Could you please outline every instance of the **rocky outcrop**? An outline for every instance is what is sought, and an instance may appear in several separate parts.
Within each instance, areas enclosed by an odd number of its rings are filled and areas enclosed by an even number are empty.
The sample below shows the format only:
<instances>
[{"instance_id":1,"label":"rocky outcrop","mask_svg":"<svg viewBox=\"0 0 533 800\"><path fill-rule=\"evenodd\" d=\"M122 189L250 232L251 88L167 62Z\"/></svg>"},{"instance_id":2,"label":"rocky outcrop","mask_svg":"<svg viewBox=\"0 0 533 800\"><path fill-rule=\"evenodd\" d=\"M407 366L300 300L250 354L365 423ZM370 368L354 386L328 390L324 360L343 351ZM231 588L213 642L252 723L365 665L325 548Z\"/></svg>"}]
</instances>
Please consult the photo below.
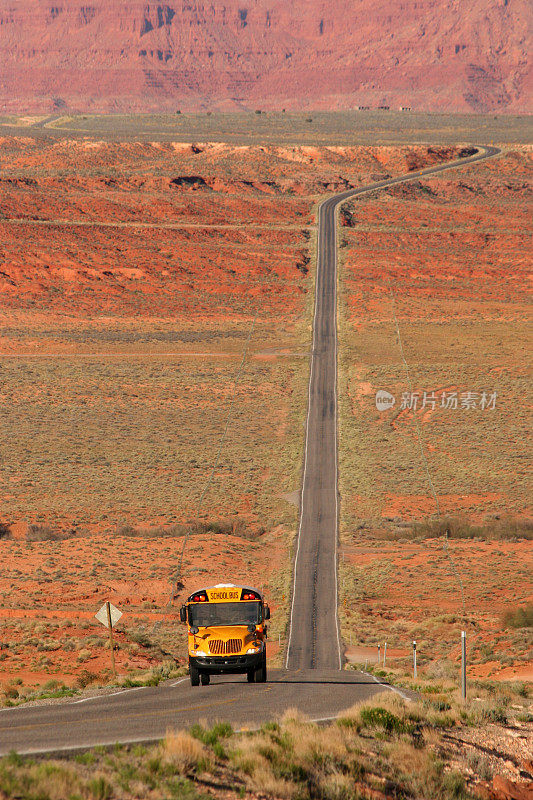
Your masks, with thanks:
<instances>
[{"instance_id":1,"label":"rocky outcrop","mask_svg":"<svg viewBox=\"0 0 533 800\"><path fill-rule=\"evenodd\" d=\"M349 108L358 105L407 106L417 110L470 111L524 111L530 109L532 81L527 56L528 0L342 0L224 0L157 3L127 0L55 0L5 0L0 9L0 112L64 110L138 111L261 108Z\"/></svg>"}]
</instances>

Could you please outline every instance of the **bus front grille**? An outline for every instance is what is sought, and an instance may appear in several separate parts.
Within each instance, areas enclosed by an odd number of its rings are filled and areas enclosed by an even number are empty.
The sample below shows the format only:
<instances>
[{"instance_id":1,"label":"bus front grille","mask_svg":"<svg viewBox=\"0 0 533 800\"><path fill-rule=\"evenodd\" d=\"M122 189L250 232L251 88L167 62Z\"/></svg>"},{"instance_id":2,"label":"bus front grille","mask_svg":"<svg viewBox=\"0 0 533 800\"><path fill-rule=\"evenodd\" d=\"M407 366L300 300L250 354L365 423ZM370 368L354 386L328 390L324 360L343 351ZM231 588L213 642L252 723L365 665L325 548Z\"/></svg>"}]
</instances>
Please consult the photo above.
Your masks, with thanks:
<instances>
[{"instance_id":1,"label":"bus front grille","mask_svg":"<svg viewBox=\"0 0 533 800\"><path fill-rule=\"evenodd\" d=\"M243 644L240 639L230 639L226 641L220 640L211 640L209 643L209 649L211 654L216 655L222 655L239 653Z\"/></svg>"}]
</instances>

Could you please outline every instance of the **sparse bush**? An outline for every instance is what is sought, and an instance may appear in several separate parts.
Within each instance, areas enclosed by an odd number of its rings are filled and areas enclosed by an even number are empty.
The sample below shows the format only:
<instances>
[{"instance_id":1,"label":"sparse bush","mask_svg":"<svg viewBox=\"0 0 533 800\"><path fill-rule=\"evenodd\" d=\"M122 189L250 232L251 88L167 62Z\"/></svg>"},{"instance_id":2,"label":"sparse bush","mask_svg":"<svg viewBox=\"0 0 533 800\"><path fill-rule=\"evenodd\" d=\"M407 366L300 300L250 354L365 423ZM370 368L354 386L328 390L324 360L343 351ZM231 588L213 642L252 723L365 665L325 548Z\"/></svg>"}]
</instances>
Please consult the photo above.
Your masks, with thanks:
<instances>
[{"instance_id":1,"label":"sparse bush","mask_svg":"<svg viewBox=\"0 0 533 800\"><path fill-rule=\"evenodd\" d=\"M139 629L130 633L130 637L134 642L142 647L149 648L153 647L154 644L145 630Z\"/></svg>"},{"instance_id":2,"label":"sparse bush","mask_svg":"<svg viewBox=\"0 0 533 800\"><path fill-rule=\"evenodd\" d=\"M229 738L233 733L232 726L226 722L219 723L216 723L213 727L209 729L197 724L192 726L190 730L191 735L206 745L212 745L218 742L220 738Z\"/></svg>"},{"instance_id":3,"label":"sparse bush","mask_svg":"<svg viewBox=\"0 0 533 800\"><path fill-rule=\"evenodd\" d=\"M523 606L520 606L513 609L509 609L503 614L502 623L504 628L520 628L533 627L533 603L530 603Z\"/></svg>"},{"instance_id":4,"label":"sparse bush","mask_svg":"<svg viewBox=\"0 0 533 800\"><path fill-rule=\"evenodd\" d=\"M81 689L85 688L99 679L97 674L86 669L83 669L80 673L76 680L76 685Z\"/></svg>"},{"instance_id":5,"label":"sparse bush","mask_svg":"<svg viewBox=\"0 0 533 800\"><path fill-rule=\"evenodd\" d=\"M508 717L504 707L485 704L480 707L479 713L480 719L483 721L496 724L507 724Z\"/></svg>"},{"instance_id":6,"label":"sparse bush","mask_svg":"<svg viewBox=\"0 0 533 800\"><path fill-rule=\"evenodd\" d=\"M27 541L33 542L46 541L60 541L69 538L68 534L62 532L47 526L35 524L29 524L26 536Z\"/></svg>"},{"instance_id":7,"label":"sparse bush","mask_svg":"<svg viewBox=\"0 0 533 800\"><path fill-rule=\"evenodd\" d=\"M79 652L77 656L77 662L82 663L89 660L91 658L92 654L90 650L86 648L82 648Z\"/></svg>"},{"instance_id":8,"label":"sparse bush","mask_svg":"<svg viewBox=\"0 0 533 800\"><path fill-rule=\"evenodd\" d=\"M471 539L478 538L488 540L533 539L533 521L529 519L520 519L509 516L497 517L486 520L482 525L472 525L465 516L450 516L439 519L428 520L421 522L413 523L411 530L403 530L394 537L422 539L442 537L448 534L449 539Z\"/></svg>"},{"instance_id":9,"label":"sparse bush","mask_svg":"<svg viewBox=\"0 0 533 800\"><path fill-rule=\"evenodd\" d=\"M195 520L182 524L174 524L170 526L142 527L136 527L130 524L124 524L117 526L116 535L129 538L179 538L188 534L193 535L209 533L239 536L243 538L254 539L265 532L264 528L251 529L246 526L243 520L236 518L228 519L214 519L200 522Z\"/></svg>"},{"instance_id":10,"label":"sparse bush","mask_svg":"<svg viewBox=\"0 0 533 800\"><path fill-rule=\"evenodd\" d=\"M10 539L12 534L11 535L11 530L9 525L7 523L1 522L0 523L0 539Z\"/></svg>"},{"instance_id":11,"label":"sparse bush","mask_svg":"<svg viewBox=\"0 0 533 800\"><path fill-rule=\"evenodd\" d=\"M385 732L391 734L393 733L398 734L407 733L412 730L412 726L408 725L398 717L388 710L380 707L369 707L361 709L360 720L364 726L382 728Z\"/></svg>"}]
</instances>

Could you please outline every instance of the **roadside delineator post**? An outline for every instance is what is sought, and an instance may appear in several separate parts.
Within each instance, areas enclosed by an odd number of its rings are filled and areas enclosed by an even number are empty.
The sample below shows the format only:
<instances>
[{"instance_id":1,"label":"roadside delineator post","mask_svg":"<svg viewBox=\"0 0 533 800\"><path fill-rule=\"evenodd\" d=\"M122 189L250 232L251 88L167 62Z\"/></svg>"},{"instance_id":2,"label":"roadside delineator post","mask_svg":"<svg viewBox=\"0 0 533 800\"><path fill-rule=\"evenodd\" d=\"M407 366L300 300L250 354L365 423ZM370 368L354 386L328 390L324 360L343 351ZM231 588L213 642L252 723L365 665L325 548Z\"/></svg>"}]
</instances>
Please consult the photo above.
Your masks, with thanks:
<instances>
[{"instance_id":1,"label":"roadside delineator post","mask_svg":"<svg viewBox=\"0 0 533 800\"><path fill-rule=\"evenodd\" d=\"M416 641L413 641L413 674L415 681L417 678L417 658Z\"/></svg>"},{"instance_id":2,"label":"roadside delineator post","mask_svg":"<svg viewBox=\"0 0 533 800\"><path fill-rule=\"evenodd\" d=\"M386 665L387 646L387 642L385 642L384 647L383 663L383 667L387 666Z\"/></svg>"},{"instance_id":3,"label":"roadside delineator post","mask_svg":"<svg viewBox=\"0 0 533 800\"><path fill-rule=\"evenodd\" d=\"M108 621L109 637L111 657L112 671L113 677L116 678L116 669L114 651L114 647L113 634L112 632L113 628L111 616L111 611L110 602L107 600L106 605L107 617Z\"/></svg>"},{"instance_id":4,"label":"roadside delineator post","mask_svg":"<svg viewBox=\"0 0 533 800\"><path fill-rule=\"evenodd\" d=\"M466 701L466 693L467 695L466 686L466 631L462 631L461 634L461 695L463 702Z\"/></svg>"},{"instance_id":5,"label":"roadside delineator post","mask_svg":"<svg viewBox=\"0 0 533 800\"><path fill-rule=\"evenodd\" d=\"M378 660L377 662L379 666L380 664L381 658L380 653L381 649L381 645L379 643L378 645Z\"/></svg>"}]
</instances>

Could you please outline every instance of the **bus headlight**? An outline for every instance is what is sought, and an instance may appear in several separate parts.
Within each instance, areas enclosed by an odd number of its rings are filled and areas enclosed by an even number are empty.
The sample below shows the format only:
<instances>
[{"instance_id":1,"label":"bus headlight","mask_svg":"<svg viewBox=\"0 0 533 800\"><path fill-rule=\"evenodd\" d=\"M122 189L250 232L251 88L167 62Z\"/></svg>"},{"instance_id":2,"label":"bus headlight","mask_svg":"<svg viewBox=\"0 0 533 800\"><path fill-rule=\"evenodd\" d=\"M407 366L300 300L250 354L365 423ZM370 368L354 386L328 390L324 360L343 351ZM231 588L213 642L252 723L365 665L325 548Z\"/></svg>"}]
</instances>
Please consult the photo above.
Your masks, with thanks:
<instances>
[{"instance_id":1,"label":"bus headlight","mask_svg":"<svg viewBox=\"0 0 533 800\"><path fill-rule=\"evenodd\" d=\"M201 657L207 657L207 654L204 652L200 650L193 650L189 652L192 656Z\"/></svg>"},{"instance_id":2,"label":"bus headlight","mask_svg":"<svg viewBox=\"0 0 533 800\"><path fill-rule=\"evenodd\" d=\"M261 652L262 648L261 644L257 642L257 646L253 646L249 648L248 647L247 654L256 654L260 652Z\"/></svg>"}]
</instances>

